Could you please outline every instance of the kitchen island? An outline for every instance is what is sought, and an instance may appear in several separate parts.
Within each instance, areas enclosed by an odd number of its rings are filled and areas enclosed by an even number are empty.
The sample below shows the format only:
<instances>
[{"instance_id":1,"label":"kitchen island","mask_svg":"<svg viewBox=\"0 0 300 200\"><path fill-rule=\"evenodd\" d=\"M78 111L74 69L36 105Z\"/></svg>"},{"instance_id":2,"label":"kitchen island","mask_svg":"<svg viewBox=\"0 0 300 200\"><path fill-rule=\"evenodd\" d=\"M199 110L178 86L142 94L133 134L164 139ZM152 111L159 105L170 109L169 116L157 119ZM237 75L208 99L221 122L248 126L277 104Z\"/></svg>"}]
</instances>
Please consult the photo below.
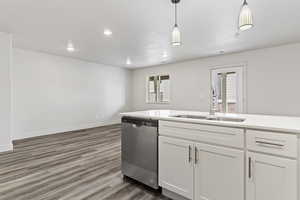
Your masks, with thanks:
<instances>
[{"instance_id":1,"label":"kitchen island","mask_svg":"<svg viewBox=\"0 0 300 200\"><path fill-rule=\"evenodd\" d=\"M165 110L150 110L136 112L122 113L121 116L159 120L159 163L158 171L159 177L159 184L165 195L174 199L212 200L299 200L299 150L300 118L294 117L239 114L226 114L218 113L213 117L204 112Z\"/></svg>"}]
</instances>

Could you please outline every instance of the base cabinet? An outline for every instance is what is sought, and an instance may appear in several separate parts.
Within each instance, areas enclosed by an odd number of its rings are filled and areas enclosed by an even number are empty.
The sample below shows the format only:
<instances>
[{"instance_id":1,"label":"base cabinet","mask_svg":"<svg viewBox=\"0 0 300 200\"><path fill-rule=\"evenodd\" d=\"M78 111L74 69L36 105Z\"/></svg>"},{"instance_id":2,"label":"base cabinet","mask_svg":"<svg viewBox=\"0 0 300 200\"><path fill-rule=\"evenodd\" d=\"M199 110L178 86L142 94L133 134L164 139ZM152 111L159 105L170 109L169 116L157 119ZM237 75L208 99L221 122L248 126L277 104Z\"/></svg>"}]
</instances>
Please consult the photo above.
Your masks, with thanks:
<instances>
[{"instance_id":1,"label":"base cabinet","mask_svg":"<svg viewBox=\"0 0 300 200\"><path fill-rule=\"evenodd\" d=\"M244 199L244 151L238 150L193 142L161 136L159 138L159 185L163 188L189 199L202 200L240 200Z\"/></svg>"},{"instance_id":2,"label":"base cabinet","mask_svg":"<svg viewBox=\"0 0 300 200\"><path fill-rule=\"evenodd\" d=\"M265 130L229 129L221 127L175 122L160 122L159 149L159 185L163 188L173 193L180 195L180 199L203 200L300 200L299 185L300 181L299 168L299 149L300 137L293 134L273 132Z\"/></svg>"},{"instance_id":3,"label":"base cabinet","mask_svg":"<svg viewBox=\"0 0 300 200\"><path fill-rule=\"evenodd\" d=\"M165 189L166 189L189 199L193 199L193 184L194 168L193 164L192 155L193 143L183 140L160 136L159 139L159 185Z\"/></svg>"},{"instance_id":4,"label":"base cabinet","mask_svg":"<svg viewBox=\"0 0 300 200\"><path fill-rule=\"evenodd\" d=\"M244 151L227 148L218 147L205 144L201 144L197 143L195 147L195 200L240 200L244 199Z\"/></svg>"},{"instance_id":5,"label":"base cabinet","mask_svg":"<svg viewBox=\"0 0 300 200\"><path fill-rule=\"evenodd\" d=\"M297 161L292 159L283 158L275 156L264 155L264 154L248 152L247 155L247 199L245 200L297 200Z\"/></svg>"}]
</instances>

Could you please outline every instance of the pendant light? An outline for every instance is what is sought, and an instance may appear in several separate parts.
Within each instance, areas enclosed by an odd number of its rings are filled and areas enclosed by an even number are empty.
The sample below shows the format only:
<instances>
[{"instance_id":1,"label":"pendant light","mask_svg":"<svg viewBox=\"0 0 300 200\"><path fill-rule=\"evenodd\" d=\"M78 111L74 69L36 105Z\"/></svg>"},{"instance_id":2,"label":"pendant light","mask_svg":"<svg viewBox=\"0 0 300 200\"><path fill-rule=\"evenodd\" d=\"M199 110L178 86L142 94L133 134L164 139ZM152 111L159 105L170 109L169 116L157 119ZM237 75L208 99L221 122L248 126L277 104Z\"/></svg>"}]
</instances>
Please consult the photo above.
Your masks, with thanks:
<instances>
[{"instance_id":1,"label":"pendant light","mask_svg":"<svg viewBox=\"0 0 300 200\"><path fill-rule=\"evenodd\" d=\"M254 26L253 23L253 18L252 13L250 9L246 0L244 0L240 13L239 18L239 27L238 27L240 31L244 31L249 29L253 27Z\"/></svg>"},{"instance_id":2,"label":"pendant light","mask_svg":"<svg viewBox=\"0 0 300 200\"><path fill-rule=\"evenodd\" d=\"M171 0L171 1L175 6L175 24L173 28L172 35L172 45L175 46L180 46L181 44L181 35L177 22L177 4L181 1L179 0Z\"/></svg>"}]
</instances>

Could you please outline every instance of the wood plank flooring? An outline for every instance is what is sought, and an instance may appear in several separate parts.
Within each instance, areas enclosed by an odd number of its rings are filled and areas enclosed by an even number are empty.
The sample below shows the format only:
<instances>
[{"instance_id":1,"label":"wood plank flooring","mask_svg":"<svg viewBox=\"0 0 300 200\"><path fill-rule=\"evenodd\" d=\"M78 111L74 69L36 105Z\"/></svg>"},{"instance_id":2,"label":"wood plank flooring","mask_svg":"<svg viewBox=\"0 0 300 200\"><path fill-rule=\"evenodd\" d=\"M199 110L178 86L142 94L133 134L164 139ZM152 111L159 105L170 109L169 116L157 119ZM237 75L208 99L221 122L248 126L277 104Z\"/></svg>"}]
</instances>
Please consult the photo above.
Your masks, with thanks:
<instances>
[{"instance_id":1,"label":"wood plank flooring","mask_svg":"<svg viewBox=\"0 0 300 200\"><path fill-rule=\"evenodd\" d=\"M120 125L109 126L81 131L64 133L20 140L14 142L14 151L10 152L0 153L0 200L155 200L166 199L156 192L131 180L123 179L120 170Z\"/></svg>"}]
</instances>

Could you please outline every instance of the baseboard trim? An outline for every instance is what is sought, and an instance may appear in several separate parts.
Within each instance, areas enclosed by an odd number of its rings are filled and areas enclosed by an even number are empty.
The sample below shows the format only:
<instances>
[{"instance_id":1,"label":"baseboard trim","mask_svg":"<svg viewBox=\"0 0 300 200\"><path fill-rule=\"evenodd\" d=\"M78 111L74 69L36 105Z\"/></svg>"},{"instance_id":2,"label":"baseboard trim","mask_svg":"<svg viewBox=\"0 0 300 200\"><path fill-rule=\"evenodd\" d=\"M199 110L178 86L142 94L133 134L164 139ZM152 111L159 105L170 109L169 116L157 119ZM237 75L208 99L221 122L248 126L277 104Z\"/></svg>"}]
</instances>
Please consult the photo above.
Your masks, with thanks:
<instances>
[{"instance_id":1,"label":"baseboard trim","mask_svg":"<svg viewBox=\"0 0 300 200\"><path fill-rule=\"evenodd\" d=\"M168 190L163 188L162 189L162 194L167 197L174 200L191 200L189 199L184 197Z\"/></svg>"},{"instance_id":2,"label":"baseboard trim","mask_svg":"<svg viewBox=\"0 0 300 200\"><path fill-rule=\"evenodd\" d=\"M112 125L121 123L121 121L119 120L115 120L107 122L89 123L77 126L69 127L53 128L41 130L32 131L24 132L21 134L19 134L24 136L22 137L13 137L13 140L20 140L28 138L36 137L41 136L54 134L68 132L86 129L94 128L104 126Z\"/></svg>"},{"instance_id":3,"label":"baseboard trim","mask_svg":"<svg viewBox=\"0 0 300 200\"><path fill-rule=\"evenodd\" d=\"M0 152L5 152L14 150L13 149L13 145L11 142L10 144L4 145L0 145Z\"/></svg>"}]
</instances>

